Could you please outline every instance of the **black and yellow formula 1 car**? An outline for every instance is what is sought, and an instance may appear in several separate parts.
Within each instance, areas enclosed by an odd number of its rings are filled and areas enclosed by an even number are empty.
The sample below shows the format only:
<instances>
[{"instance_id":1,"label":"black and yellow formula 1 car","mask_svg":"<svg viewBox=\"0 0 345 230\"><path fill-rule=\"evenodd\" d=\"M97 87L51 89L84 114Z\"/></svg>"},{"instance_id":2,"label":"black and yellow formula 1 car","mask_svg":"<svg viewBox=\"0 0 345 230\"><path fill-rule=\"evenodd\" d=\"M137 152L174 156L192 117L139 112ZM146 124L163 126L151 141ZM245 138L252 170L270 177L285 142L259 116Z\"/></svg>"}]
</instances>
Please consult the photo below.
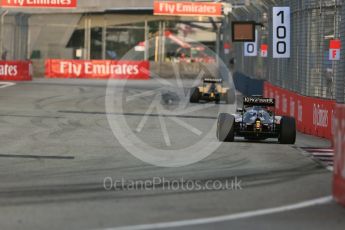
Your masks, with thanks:
<instances>
[{"instance_id":1,"label":"black and yellow formula 1 car","mask_svg":"<svg viewBox=\"0 0 345 230\"><path fill-rule=\"evenodd\" d=\"M230 104L234 103L235 97L235 92L231 92L230 88L229 87L225 87L224 84L223 80L219 78L204 78L202 86L196 87L191 89L190 100L191 103L199 103L200 101L204 101L208 102L213 101L217 104L219 104L223 100L226 104Z\"/></svg>"}]
</instances>

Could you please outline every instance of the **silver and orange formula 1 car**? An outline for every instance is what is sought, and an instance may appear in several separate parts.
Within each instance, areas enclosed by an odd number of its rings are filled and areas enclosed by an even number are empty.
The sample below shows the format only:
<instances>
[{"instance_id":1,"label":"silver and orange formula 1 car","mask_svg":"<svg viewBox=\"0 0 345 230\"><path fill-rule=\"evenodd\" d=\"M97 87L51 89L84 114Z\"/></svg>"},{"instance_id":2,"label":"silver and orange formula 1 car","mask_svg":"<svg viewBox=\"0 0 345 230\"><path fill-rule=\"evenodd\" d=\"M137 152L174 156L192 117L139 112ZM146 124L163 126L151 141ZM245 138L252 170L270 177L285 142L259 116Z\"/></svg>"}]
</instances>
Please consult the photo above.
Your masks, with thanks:
<instances>
[{"instance_id":1,"label":"silver and orange formula 1 car","mask_svg":"<svg viewBox=\"0 0 345 230\"><path fill-rule=\"evenodd\" d=\"M222 142L233 142L236 137L243 137L247 140L264 140L270 138L277 138L280 144L294 144L296 139L296 125L295 118L286 116L275 116L275 99L269 98L264 98L255 96L253 97L243 97L243 108L237 110L237 114L233 114L221 113L218 118L217 135L218 140Z\"/></svg>"}]
</instances>

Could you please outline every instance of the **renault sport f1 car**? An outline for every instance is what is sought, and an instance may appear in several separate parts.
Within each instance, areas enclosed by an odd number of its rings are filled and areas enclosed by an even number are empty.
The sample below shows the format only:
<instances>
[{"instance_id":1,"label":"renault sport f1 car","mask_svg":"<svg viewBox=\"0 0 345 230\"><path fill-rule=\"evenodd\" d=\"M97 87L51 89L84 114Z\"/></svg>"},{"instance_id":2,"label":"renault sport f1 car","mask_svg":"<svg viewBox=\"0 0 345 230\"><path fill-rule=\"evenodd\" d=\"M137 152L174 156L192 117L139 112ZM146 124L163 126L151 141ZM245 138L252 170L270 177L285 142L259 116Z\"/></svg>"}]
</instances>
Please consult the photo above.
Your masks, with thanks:
<instances>
[{"instance_id":1,"label":"renault sport f1 car","mask_svg":"<svg viewBox=\"0 0 345 230\"><path fill-rule=\"evenodd\" d=\"M198 103L202 100L207 101L213 101L217 104L224 100L226 104L230 104L234 102L235 99L234 92L230 92L230 88L224 87L223 83L223 79L217 78L206 78L204 79L203 80L203 85L199 87L196 87L191 90L191 94L190 101L192 103Z\"/></svg>"},{"instance_id":2,"label":"renault sport f1 car","mask_svg":"<svg viewBox=\"0 0 345 230\"><path fill-rule=\"evenodd\" d=\"M243 97L243 108L238 110L239 114L232 114L232 115L225 113L220 114L218 118L217 135L218 140L224 142L234 142L235 136L242 137L248 140L264 140L270 138L278 138L279 143L284 144L294 144L296 139L296 123L294 117L282 116L275 116L275 99L258 97Z\"/></svg>"}]
</instances>

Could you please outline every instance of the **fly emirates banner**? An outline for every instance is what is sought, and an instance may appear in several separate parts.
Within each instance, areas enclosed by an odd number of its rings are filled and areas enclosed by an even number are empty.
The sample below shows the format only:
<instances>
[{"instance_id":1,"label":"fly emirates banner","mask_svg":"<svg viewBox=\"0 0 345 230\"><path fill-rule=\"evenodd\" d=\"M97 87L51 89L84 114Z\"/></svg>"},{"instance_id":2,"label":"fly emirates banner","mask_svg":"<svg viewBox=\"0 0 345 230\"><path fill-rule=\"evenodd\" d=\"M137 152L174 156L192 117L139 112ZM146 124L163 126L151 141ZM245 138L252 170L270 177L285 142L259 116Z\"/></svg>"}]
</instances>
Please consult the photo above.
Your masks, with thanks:
<instances>
[{"instance_id":1,"label":"fly emirates banner","mask_svg":"<svg viewBox=\"0 0 345 230\"><path fill-rule=\"evenodd\" d=\"M76 8L77 6L77 0L0 0L1 3L0 7L13 8L19 7L26 8Z\"/></svg>"},{"instance_id":2,"label":"fly emirates banner","mask_svg":"<svg viewBox=\"0 0 345 230\"><path fill-rule=\"evenodd\" d=\"M89 61L83 60L70 60L52 59L48 59L45 64L46 72L45 74L47 78L78 78L101 79L127 79L148 80L150 77L150 70L148 61L128 61L122 60L118 61L106 60L93 60Z\"/></svg>"},{"instance_id":3,"label":"fly emirates banner","mask_svg":"<svg viewBox=\"0 0 345 230\"><path fill-rule=\"evenodd\" d=\"M31 63L27 61L0 61L0 81L30 81L32 80L31 69Z\"/></svg>"}]
</instances>

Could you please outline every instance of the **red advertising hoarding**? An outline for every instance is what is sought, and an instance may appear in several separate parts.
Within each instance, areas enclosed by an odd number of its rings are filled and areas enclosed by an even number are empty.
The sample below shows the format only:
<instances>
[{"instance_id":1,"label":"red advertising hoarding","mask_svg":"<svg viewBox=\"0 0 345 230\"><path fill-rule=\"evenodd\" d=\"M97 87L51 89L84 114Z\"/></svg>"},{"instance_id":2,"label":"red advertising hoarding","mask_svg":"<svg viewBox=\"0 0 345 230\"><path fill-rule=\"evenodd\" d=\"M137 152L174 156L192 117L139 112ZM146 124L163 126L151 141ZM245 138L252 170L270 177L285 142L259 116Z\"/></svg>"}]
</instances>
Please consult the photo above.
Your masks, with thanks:
<instances>
[{"instance_id":1,"label":"red advertising hoarding","mask_svg":"<svg viewBox=\"0 0 345 230\"><path fill-rule=\"evenodd\" d=\"M0 0L1 4L0 6L2 7L11 8L18 8L16 7L25 8L76 8L77 6L77 0Z\"/></svg>"},{"instance_id":2,"label":"red advertising hoarding","mask_svg":"<svg viewBox=\"0 0 345 230\"><path fill-rule=\"evenodd\" d=\"M300 132L333 140L335 149L334 166L333 189L333 195L336 201L345 206L345 105L338 105L335 101L303 96L279 87L273 85L265 81L264 90L264 97L271 97L276 99L276 111L278 115L288 115L296 118L297 126Z\"/></svg>"},{"instance_id":3,"label":"red advertising hoarding","mask_svg":"<svg viewBox=\"0 0 345 230\"><path fill-rule=\"evenodd\" d=\"M160 15L183 16L202 16L217 17L222 16L222 4L220 3L216 3L194 2L184 2L164 1L155 1L154 4L154 14L156 15Z\"/></svg>"},{"instance_id":4,"label":"red advertising hoarding","mask_svg":"<svg viewBox=\"0 0 345 230\"><path fill-rule=\"evenodd\" d=\"M149 61L128 61L120 60L122 61L102 60L93 60L89 61L83 60L70 60L52 59L48 59L45 64L46 66L45 74L47 78L76 78L99 79L125 79L148 80L150 77Z\"/></svg>"},{"instance_id":5,"label":"red advertising hoarding","mask_svg":"<svg viewBox=\"0 0 345 230\"><path fill-rule=\"evenodd\" d=\"M276 98L276 111L278 115L283 115L292 116L296 118L297 127L299 131L308 134L332 140L332 124L334 109L336 104L334 100L330 100L322 99L311 97L303 96L296 93L273 85L265 81L264 88L264 93L265 97Z\"/></svg>"},{"instance_id":6,"label":"red advertising hoarding","mask_svg":"<svg viewBox=\"0 0 345 230\"><path fill-rule=\"evenodd\" d=\"M0 80L3 81L30 81L32 80L31 69L31 63L27 61L0 61Z\"/></svg>"},{"instance_id":7,"label":"red advertising hoarding","mask_svg":"<svg viewBox=\"0 0 345 230\"><path fill-rule=\"evenodd\" d=\"M345 105L336 105L335 113L334 126L334 135L335 151L334 168L333 189L333 193L335 200L345 206Z\"/></svg>"}]
</instances>

